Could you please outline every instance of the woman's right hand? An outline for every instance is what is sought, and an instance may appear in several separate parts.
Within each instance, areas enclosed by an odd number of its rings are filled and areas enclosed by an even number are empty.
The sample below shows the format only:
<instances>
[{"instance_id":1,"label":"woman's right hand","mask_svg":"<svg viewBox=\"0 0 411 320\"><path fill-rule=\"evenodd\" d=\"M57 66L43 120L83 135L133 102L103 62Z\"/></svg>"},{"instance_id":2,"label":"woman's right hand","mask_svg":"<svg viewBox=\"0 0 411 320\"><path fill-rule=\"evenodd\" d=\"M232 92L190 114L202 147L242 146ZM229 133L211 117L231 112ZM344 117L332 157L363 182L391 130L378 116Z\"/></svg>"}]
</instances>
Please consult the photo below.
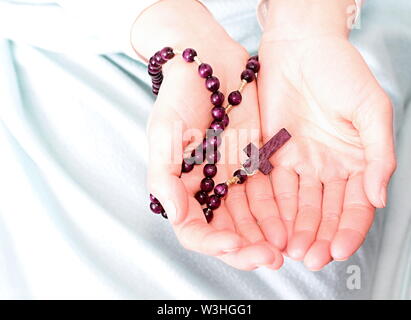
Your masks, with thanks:
<instances>
[{"instance_id":1,"label":"woman's right hand","mask_svg":"<svg viewBox=\"0 0 411 320\"><path fill-rule=\"evenodd\" d=\"M210 224L207 223L200 205L194 197L203 178L203 165L198 165L189 173L180 176L183 157L182 152L192 149L200 143L212 120L211 113L210 92L205 88L204 80L199 77L196 63L187 63L180 57L176 57L163 66L164 79L149 122L148 131L150 157L148 172L149 191L157 197L165 209L180 242L187 249L218 257L226 263L238 269L250 270L263 265L277 270L283 263L283 257L279 251L286 246L286 233L280 218L268 177L258 174L248 179L246 184L231 186L228 195L214 214L214 218ZM208 11L197 2L187 0L171 1L160 2L143 13L134 26L132 37L134 47L146 58L160 48L167 46L182 49L189 47L195 48L201 60L211 65L221 84L220 91L227 97L230 92L238 89L240 82L240 75L244 68L248 58L247 52L238 44L233 41L211 16ZM225 137L219 150L225 150L224 155L217 165L219 173L213 178L216 184L225 182L240 165L244 159L241 155L242 149L250 142L258 143L260 128L256 85L253 81L244 88L242 103L230 112L230 123L223 136L230 132L230 144ZM239 133L248 137L239 140ZM149 34L143 31L150 30Z\"/></svg>"}]
</instances>

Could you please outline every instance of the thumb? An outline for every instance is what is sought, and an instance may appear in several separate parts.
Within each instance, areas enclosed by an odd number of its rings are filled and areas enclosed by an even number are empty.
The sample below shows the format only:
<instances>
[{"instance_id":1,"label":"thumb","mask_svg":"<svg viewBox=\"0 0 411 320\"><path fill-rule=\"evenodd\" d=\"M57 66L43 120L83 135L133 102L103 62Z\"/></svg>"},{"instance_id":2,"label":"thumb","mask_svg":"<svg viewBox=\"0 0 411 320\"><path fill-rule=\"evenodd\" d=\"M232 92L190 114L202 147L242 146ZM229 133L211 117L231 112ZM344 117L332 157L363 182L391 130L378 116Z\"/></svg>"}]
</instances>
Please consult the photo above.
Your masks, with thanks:
<instances>
[{"instance_id":1,"label":"thumb","mask_svg":"<svg viewBox=\"0 0 411 320\"><path fill-rule=\"evenodd\" d=\"M396 166L393 131L393 111L391 103L388 97L385 93L381 93L378 98L376 103L363 106L357 114L353 124L359 132L360 138L365 150L366 166L364 174L364 190L371 204L378 208L382 208L386 206L387 190L387 186Z\"/></svg>"},{"instance_id":2,"label":"thumb","mask_svg":"<svg viewBox=\"0 0 411 320\"><path fill-rule=\"evenodd\" d=\"M178 127L179 120L170 114L166 115L163 114L162 118L158 117L157 111L155 120L150 121L148 132L149 152L148 179L148 187L152 195L159 200L167 215L171 223L176 224L184 220L188 209L188 195L185 186L180 178L181 172L181 165L183 157L182 148L182 138L179 137L179 130L175 128Z\"/></svg>"},{"instance_id":3,"label":"thumb","mask_svg":"<svg viewBox=\"0 0 411 320\"><path fill-rule=\"evenodd\" d=\"M153 172L153 173L149 175L149 185L150 193L154 195L159 201L164 209L166 213L168 218L172 224L177 224L184 220L187 213L187 205L188 201L187 197L187 193L184 185L180 178L172 174L158 174Z\"/></svg>"}]
</instances>

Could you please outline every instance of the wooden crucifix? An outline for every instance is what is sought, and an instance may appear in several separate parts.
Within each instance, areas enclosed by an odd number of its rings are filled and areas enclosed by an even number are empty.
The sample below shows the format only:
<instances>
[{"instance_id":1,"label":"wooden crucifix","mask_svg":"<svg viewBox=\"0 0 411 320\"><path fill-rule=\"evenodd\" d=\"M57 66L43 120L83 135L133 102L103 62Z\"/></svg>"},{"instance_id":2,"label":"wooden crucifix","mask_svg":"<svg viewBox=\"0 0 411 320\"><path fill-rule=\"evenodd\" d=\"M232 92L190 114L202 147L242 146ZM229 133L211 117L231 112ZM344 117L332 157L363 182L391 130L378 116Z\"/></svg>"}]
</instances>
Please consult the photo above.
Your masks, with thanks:
<instances>
[{"instance_id":1,"label":"wooden crucifix","mask_svg":"<svg viewBox=\"0 0 411 320\"><path fill-rule=\"evenodd\" d=\"M275 135L265 144L260 149L251 143L244 148L243 150L249 158L243 165L244 168L250 175L258 169L265 175L267 175L272 171L273 167L269 161L270 157L284 145L291 137L291 136L287 130L283 128Z\"/></svg>"}]
</instances>

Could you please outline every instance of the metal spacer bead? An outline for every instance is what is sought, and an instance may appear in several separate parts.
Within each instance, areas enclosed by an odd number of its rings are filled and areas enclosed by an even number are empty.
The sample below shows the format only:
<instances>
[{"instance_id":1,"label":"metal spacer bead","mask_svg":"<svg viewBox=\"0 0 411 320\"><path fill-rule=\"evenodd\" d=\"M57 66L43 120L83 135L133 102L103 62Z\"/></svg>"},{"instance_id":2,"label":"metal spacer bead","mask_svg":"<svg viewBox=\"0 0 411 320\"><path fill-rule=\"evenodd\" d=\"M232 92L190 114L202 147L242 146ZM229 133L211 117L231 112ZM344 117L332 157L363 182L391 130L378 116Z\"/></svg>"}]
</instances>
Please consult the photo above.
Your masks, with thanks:
<instances>
[{"instance_id":1,"label":"metal spacer bead","mask_svg":"<svg viewBox=\"0 0 411 320\"><path fill-rule=\"evenodd\" d=\"M234 106L233 106L229 104L228 104L225 109L226 114L227 114L231 111Z\"/></svg>"},{"instance_id":2,"label":"metal spacer bead","mask_svg":"<svg viewBox=\"0 0 411 320\"><path fill-rule=\"evenodd\" d=\"M198 56L196 56L195 55L194 60L197 64L197 65L201 65L202 63Z\"/></svg>"},{"instance_id":3,"label":"metal spacer bead","mask_svg":"<svg viewBox=\"0 0 411 320\"><path fill-rule=\"evenodd\" d=\"M238 90L241 94L243 90L247 84L247 81L246 80L242 80L240 86Z\"/></svg>"},{"instance_id":4,"label":"metal spacer bead","mask_svg":"<svg viewBox=\"0 0 411 320\"><path fill-rule=\"evenodd\" d=\"M232 177L226 181L226 184L229 186L235 184L236 184L241 180L236 176L234 176Z\"/></svg>"},{"instance_id":5,"label":"metal spacer bead","mask_svg":"<svg viewBox=\"0 0 411 320\"><path fill-rule=\"evenodd\" d=\"M178 55L182 54L182 50L177 49L173 49L173 53L176 55Z\"/></svg>"}]
</instances>

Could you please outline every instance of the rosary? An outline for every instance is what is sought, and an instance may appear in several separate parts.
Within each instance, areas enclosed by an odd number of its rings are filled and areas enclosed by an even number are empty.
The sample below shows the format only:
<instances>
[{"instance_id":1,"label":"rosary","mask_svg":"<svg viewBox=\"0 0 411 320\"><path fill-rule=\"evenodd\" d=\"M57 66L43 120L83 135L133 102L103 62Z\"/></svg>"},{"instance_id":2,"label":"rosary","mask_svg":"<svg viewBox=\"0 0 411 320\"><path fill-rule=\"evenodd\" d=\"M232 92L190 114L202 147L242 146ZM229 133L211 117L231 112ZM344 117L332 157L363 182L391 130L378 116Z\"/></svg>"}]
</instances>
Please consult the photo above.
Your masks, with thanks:
<instances>
[{"instance_id":1,"label":"rosary","mask_svg":"<svg viewBox=\"0 0 411 320\"><path fill-rule=\"evenodd\" d=\"M248 177L254 175L257 169L267 176L273 168L268 159L292 137L287 130L283 128L275 135L260 149L250 142L243 150L249 158L243 163L241 168L235 171L230 179L215 186L213 178L217 173L216 163L220 160L221 155L217 148L222 144L221 134L229 124L228 112L242 102L242 91L247 84L255 80L260 67L258 56L249 57L245 69L241 74L241 83L239 89L230 93L228 97L228 105L223 107L225 98L223 93L219 91L220 81L213 73L212 67L206 63L202 63L194 49L188 48L183 51L176 50L169 47L166 47L156 53L149 59L148 72L152 79L152 91L154 95L158 95L163 80L162 65L179 53L187 63L197 62L199 76L205 80L205 88L211 92L210 100L213 106L211 113L213 120L201 144L192 151L190 158L183 159L181 172L187 174L197 165L207 162L203 169L204 178L200 181L200 189L194 196L200 204L205 206L203 212L208 224L212 221L214 215L213 211L219 208L221 204L221 199L227 196L229 185L245 183ZM167 219L167 215L157 198L150 193L150 208L153 213L160 214Z\"/></svg>"}]
</instances>

